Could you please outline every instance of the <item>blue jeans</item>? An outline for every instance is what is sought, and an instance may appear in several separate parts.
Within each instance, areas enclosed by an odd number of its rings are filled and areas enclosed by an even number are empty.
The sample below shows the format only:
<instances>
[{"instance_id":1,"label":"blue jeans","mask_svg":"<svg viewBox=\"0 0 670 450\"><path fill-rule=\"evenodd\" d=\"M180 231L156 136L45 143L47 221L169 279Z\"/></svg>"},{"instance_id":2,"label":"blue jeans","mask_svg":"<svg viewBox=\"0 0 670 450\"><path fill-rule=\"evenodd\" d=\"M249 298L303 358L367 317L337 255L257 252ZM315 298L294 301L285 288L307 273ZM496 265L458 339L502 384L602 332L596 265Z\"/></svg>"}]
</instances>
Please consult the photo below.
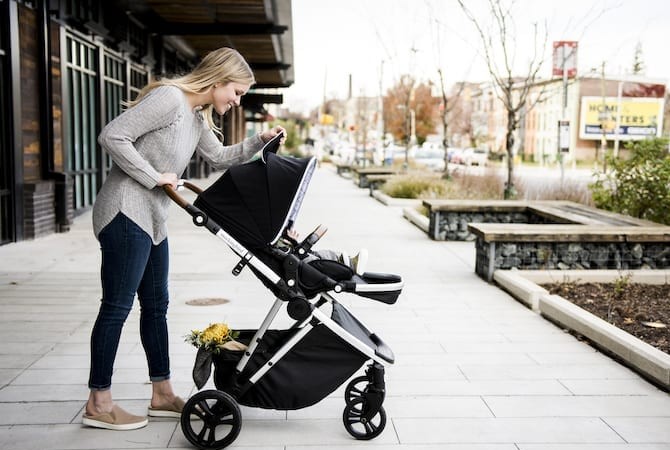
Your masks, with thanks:
<instances>
[{"instance_id":1,"label":"blue jeans","mask_svg":"<svg viewBox=\"0 0 670 450\"><path fill-rule=\"evenodd\" d=\"M168 305L168 290L167 286L169 261L168 240L163 240L159 245L154 245L150 236L131 220L120 212L99 234L102 256L101 278L103 294L99 311L91 336L91 364L88 387L93 390L105 390L110 388L115 357L118 349L122 328L127 317L132 308L136 292L141 306L140 323L140 335L148 363L150 381L162 381L170 378L167 323L166 316Z\"/></svg>"}]
</instances>

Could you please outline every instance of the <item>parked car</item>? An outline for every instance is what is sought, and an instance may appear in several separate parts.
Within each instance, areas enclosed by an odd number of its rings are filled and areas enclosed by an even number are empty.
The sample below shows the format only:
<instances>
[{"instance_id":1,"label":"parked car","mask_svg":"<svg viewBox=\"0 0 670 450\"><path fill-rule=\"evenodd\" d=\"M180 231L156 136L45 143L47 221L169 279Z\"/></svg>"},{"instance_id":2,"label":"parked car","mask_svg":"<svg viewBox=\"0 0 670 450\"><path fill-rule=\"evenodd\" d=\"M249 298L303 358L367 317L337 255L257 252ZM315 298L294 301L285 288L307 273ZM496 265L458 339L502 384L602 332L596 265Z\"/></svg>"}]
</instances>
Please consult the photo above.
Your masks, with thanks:
<instances>
[{"instance_id":1,"label":"parked car","mask_svg":"<svg viewBox=\"0 0 670 450\"><path fill-rule=\"evenodd\" d=\"M423 147L416 150L414 154L414 161L418 164L420 164L431 170L438 171L443 171L445 166L444 159L444 150L437 148L429 148Z\"/></svg>"},{"instance_id":2,"label":"parked car","mask_svg":"<svg viewBox=\"0 0 670 450\"><path fill-rule=\"evenodd\" d=\"M332 155L336 158L338 162L343 163L353 163L356 155L356 151L354 147L347 143L343 142L338 144L334 147Z\"/></svg>"},{"instance_id":3,"label":"parked car","mask_svg":"<svg viewBox=\"0 0 670 450\"><path fill-rule=\"evenodd\" d=\"M406 146L400 145L392 144L387 151L391 152L394 161L398 162L400 161L405 162L406 153L408 159L413 159L415 154L418 149L417 146L412 146L407 150Z\"/></svg>"},{"instance_id":4,"label":"parked car","mask_svg":"<svg viewBox=\"0 0 670 450\"><path fill-rule=\"evenodd\" d=\"M458 164L463 164L463 155L464 149L457 147L450 147L447 152L447 156L448 160L449 163Z\"/></svg>"},{"instance_id":5,"label":"parked car","mask_svg":"<svg viewBox=\"0 0 670 450\"><path fill-rule=\"evenodd\" d=\"M463 164L469 166L473 165L482 166L486 166L488 162L488 151L484 149L476 148L467 148L463 153Z\"/></svg>"}]
</instances>

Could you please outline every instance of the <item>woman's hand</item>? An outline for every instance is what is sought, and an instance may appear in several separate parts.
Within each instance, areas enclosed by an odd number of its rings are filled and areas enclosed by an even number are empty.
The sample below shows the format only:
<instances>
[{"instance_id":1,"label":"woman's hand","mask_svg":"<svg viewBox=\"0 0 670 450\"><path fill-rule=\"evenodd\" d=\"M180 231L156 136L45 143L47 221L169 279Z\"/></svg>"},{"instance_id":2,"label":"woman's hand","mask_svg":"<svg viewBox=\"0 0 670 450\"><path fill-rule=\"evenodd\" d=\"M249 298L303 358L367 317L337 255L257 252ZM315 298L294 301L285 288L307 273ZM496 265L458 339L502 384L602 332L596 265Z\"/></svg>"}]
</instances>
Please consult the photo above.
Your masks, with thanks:
<instances>
[{"instance_id":1,"label":"woman's hand","mask_svg":"<svg viewBox=\"0 0 670 450\"><path fill-rule=\"evenodd\" d=\"M178 183L179 179L176 173L162 173L161 175L160 173L160 178L157 183L158 186L171 185L172 188L176 190L178 186Z\"/></svg>"},{"instance_id":2,"label":"woman's hand","mask_svg":"<svg viewBox=\"0 0 670 450\"><path fill-rule=\"evenodd\" d=\"M284 144L286 139L286 135L287 133L285 129L281 126L278 125L266 131L261 134L261 138L265 144L268 142L278 134L283 133L283 136L280 141L280 144Z\"/></svg>"}]
</instances>

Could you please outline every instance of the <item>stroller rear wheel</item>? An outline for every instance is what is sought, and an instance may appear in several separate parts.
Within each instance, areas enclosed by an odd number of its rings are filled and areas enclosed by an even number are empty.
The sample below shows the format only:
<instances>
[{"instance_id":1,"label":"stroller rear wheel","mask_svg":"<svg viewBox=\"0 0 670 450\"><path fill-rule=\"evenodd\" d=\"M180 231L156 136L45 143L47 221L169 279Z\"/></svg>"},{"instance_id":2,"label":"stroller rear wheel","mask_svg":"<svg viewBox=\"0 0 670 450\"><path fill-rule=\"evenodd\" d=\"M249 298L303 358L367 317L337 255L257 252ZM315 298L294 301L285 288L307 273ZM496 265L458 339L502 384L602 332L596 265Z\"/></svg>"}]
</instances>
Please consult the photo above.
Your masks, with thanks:
<instances>
[{"instance_id":1,"label":"stroller rear wheel","mask_svg":"<svg viewBox=\"0 0 670 450\"><path fill-rule=\"evenodd\" d=\"M221 449L231 444L238 437L241 427L241 411L235 399L227 393L216 390L208 390L197 393L186 402L181 415L181 428L188 441L195 446L201 449Z\"/></svg>"},{"instance_id":2,"label":"stroller rear wheel","mask_svg":"<svg viewBox=\"0 0 670 450\"><path fill-rule=\"evenodd\" d=\"M345 428L350 435L359 440L369 440L375 438L384 430L386 423L386 413L382 406L375 412L371 410L369 402L363 397L358 397L347 403L343 415L343 421Z\"/></svg>"}]
</instances>

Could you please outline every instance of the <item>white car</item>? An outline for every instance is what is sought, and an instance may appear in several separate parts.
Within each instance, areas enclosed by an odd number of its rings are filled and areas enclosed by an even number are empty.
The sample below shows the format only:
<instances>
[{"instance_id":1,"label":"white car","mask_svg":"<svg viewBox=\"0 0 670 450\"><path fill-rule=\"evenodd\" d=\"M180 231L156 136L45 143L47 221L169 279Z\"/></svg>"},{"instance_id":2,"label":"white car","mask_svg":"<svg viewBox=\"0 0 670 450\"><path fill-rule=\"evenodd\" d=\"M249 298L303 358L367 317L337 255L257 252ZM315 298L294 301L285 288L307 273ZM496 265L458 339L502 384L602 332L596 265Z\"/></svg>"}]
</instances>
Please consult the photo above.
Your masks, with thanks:
<instances>
[{"instance_id":1,"label":"white car","mask_svg":"<svg viewBox=\"0 0 670 450\"><path fill-rule=\"evenodd\" d=\"M463 153L462 159L464 164L468 166L474 165L481 166L486 166L488 162L488 151L484 149L474 148L467 148Z\"/></svg>"},{"instance_id":2,"label":"white car","mask_svg":"<svg viewBox=\"0 0 670 450\"><path fill-rule=\"evenodd\" d=\"M431 170L438 171L443 171L445 166L445 162L444 151L438 148L420 148L416 150L414 156L414 160L417 164L421 164Z\"/></svg>"}]
</instances>

